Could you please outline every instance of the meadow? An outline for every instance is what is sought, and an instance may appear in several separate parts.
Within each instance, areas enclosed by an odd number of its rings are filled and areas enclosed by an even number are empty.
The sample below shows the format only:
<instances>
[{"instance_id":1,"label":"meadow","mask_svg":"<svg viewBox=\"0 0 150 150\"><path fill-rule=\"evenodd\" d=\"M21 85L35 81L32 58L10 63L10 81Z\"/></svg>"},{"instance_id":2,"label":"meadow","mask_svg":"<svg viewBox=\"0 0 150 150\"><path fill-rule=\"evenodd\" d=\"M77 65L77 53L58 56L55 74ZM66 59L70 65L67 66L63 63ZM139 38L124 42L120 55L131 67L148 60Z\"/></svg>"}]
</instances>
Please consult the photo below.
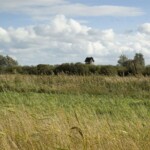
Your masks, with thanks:
<instances>
[{"instance_id":1,"label":"meadow","mask_svg":"<svg viewBox=\"0 0 150 150\"><path fill-rule=\"evenodd\" d=\"M150 77L120 77L90 76L68 76L64 75L52 76L17 75L0 75L0 150L149 150L150 148Z\"/></svg>"}]
</instances>

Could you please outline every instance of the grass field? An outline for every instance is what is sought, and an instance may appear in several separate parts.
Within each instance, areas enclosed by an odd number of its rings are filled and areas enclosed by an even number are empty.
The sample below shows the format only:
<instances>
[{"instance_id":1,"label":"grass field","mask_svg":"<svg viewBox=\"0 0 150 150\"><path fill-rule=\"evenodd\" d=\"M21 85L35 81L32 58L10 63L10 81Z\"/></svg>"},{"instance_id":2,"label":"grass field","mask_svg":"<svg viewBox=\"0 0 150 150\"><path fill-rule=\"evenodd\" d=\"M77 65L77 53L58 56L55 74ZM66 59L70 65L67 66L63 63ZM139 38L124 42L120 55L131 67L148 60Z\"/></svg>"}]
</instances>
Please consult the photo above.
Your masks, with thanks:
<instances>
[{"instance_id":1,"label":"grass field","mask_svg":"<svg viewBox=\"0 0 150 150\"><path fill-rule=\"evenodd\" d=\"M89 76L38 76L16 75L1 75L0 78L0 150L149 150L150 148L150 78L146 77L129 77L125 78L113 77Z\"/></svg>"}]
</instances>

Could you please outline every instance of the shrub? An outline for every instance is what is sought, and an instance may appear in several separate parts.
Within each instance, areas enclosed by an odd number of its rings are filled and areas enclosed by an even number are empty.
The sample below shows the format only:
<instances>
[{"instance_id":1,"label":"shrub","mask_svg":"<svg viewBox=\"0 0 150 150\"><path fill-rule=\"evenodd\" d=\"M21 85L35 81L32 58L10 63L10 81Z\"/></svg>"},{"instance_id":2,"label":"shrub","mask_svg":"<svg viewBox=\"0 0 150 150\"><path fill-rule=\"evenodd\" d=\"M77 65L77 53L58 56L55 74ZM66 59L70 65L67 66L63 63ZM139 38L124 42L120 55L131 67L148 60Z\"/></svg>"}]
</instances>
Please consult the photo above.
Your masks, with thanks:
<instances>
[{"instance_id":1,"label":"shrub","mask_svg":"<svg viewBox=\"0 0 150 150\"><path fill-rule=\"evenodd\" d=\"M100 69L100 72L98 72L102 75L111 76L117 75L117 68L115 66L107 65L106 66L102 66Z\"/></svg>"}]
</instances>

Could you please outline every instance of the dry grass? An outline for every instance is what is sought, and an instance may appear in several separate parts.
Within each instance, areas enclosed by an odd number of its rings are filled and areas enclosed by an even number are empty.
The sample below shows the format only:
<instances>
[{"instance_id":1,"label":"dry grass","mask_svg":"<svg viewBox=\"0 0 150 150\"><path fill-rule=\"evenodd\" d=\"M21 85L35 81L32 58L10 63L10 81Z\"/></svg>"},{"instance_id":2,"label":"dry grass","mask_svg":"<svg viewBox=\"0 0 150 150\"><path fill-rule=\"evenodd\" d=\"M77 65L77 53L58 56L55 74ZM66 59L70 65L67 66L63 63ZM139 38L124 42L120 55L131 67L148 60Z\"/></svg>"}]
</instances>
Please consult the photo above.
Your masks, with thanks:
<instances>
[{"instance_id":1,"label":"dry grass","mask_svg":"<svg viewBox=\"0 0 150 150\"><path fill-rule=\"evenodd\" d=\"M149 150L150 144L150 102L149 100L150 96L149 92L150 80L149 78L126 78L90 76L86 77L80 76L38 76L2 75L0 78L0 85L1 89L0 96L0 150L109 150Z\"/></svg>"},{"instance_id":2,"label":"dry grass","mask_svg":"<svg viewBox=\"0 0 150 150\"><path fill-rule=\"evenodd\" d=\"M149 93L150 91L150 78L148 77L127 77L123 78L119 77L113 77L91 76L67 76L63 75L59 76L39 76L17 75L1 75L0 78L0 91L6 91L27 92L48 93L58 93L58 94L62 93L71 94L88 94L107 95L109 94L116 95L120 96L121 95L126 97L127 95L129 96L136 97L134 96L141 97L149 97L148 91Z\"/></svg>"}]
</instances>

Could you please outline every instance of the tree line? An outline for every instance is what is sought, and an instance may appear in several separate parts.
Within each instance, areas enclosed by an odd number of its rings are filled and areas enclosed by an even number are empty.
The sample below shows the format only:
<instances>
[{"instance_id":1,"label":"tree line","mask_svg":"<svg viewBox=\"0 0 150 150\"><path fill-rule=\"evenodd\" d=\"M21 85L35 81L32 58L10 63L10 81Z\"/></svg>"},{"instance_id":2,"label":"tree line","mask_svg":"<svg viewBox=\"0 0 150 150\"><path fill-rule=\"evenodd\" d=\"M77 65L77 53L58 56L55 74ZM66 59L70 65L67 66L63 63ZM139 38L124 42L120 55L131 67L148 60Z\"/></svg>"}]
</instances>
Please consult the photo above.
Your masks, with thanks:
<instances>
[{"instance_id":1,"label":"tree line","mask_svg":"<svg viewBox=\"0 0 150 150\"><path fill-rule=\"evenodd\" d=\"M9 56L4 56L0 55L0 74L20 74L39 75L57 75L61 74L74 75L95 75L114 76L124 76L139 75L150 76L150 65L145 66L145 61L142 53L136 53L133 59L128 59L127 56L123 55L120 56L117 65L104 65L84 64L79 62L77 63L64 63L60 65L56 65L40 64L36 66L20 66L17 61L12 58Z\"/></svg>"}]
</instances>

